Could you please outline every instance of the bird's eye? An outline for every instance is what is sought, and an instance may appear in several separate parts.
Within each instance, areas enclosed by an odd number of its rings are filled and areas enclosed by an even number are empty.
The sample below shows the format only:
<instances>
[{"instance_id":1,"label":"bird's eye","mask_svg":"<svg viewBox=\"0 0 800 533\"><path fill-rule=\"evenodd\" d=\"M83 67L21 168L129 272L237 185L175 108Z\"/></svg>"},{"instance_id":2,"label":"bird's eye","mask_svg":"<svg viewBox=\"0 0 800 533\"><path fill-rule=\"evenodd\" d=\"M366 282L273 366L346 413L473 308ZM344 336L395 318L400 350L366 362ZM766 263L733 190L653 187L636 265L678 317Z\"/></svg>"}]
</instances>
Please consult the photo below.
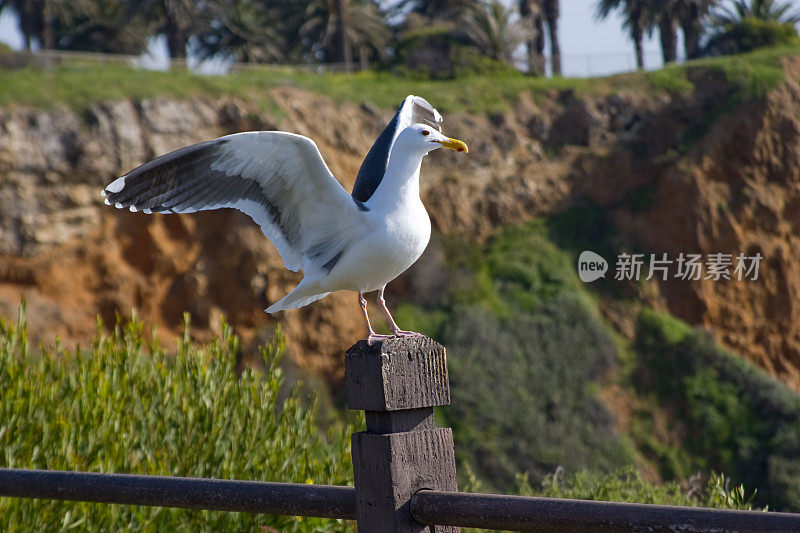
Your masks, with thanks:
<instances>
[{"instance_id":1,"label":"bird's eye","mask_svg":"<svg viewBox=\"0 0 800 533\"><path fill-rule=\"evenodd\" d=\"M426 130L424 130L420 133L424 136L426 136L430 134L430 131Z\"/></svg>"}]
</instances>

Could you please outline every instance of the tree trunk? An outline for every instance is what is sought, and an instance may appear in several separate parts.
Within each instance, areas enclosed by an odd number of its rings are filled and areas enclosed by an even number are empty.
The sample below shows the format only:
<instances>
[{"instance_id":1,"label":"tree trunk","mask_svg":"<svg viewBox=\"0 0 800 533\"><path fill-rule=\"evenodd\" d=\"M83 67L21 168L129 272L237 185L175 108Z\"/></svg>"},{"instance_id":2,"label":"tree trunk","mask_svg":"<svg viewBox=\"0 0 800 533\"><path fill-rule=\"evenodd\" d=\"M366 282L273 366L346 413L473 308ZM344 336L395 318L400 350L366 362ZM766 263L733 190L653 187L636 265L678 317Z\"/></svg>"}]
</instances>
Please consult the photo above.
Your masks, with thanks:
<instances>
[{"instance_id":1,"label":"tree trunk","mask_svg":"<svg viewBox=\"0 0 800 533\"><path fill-rule=\"evenodd\" d=\"M630 28L632 40L634 41L637 69L644 70L643 49L644 15L643 2L636 1L632 7L632 10L630 14Z\"/></svg>"},{"instance_id":2,"label":"tree trunk","mask_svg":"<svg viewBox=\"0 0 800 533\"><path fill-rule=\"evenodd\" d=\"M544 74L544 59L542 55L543 45L542 25L539 6L534 3L534 0L519 0L519 12L526 32L525 43L527 51L527 60L528 74L533 75L540 75Z\"/></svg>"},{"instance_id":3,"label":"tree trunk","mask_svg":"<svg viewBox=\"0 0 800 533\"><path fill-rule=\"evenodd\" d=\"M167 1L164 6L165 10L165 17L164 32L166 36L168 50L171 60L185 60L187 55L186 48L188 39L184 30L180 23L180 19L179 14L175 12L176 7L174 6L173 2Z\"/></svg>"},{"instance_id":4,"label":"tree trunk","mask_svg":"<svg viewBox=\"0 0 800 533\"><path fill-rule=\"evenodd\" d=\"M664 64L675 62L677 59L677 43L676 26L673 20L665 16L661 16L659 22L660 45L661 43L662 56Z\"/></svg>"},{"instance_id":5,"label":"tree trunk","mask_svg":"<svg viewBox=\"0 0 800 533\"><path fill-rule=\"evenodd\" d=\"M533 41L534 49L534 54L532 60L534 68L533 73L537 75L545 75L545 65L544 48L545 44L544 27L544 22L543 18L540 14L535 17L535 32Z\"/></svg>"},{"instance_id":6,"label":"tree trunk","mask_svg":"<svg viewBox=\"0 0 800 533\"><path fill-rule=\"evenodd\" d=\"M558 43L558 29L557 25L558 21L557 19L547 19L547 30L550 34L550 66L553 71L553 76L561 76L561 47Z\"/></svg>"},{"instance_id":7,"label":"tree trunk","mask_svg":"<svg viewBox=\"0 0 800 533\"><path fill-rule=\"evenodd\" d=\"M687 59L695 59L701 56L700 43L700 36L702 32L702 25L696 20L682 20L681 25L684 37L684 43Z\"/></svg>"},{"instance_id":8,"label":"tree trunk","mask_svg":"<svg viewBox=\"0 0 800 533\"><path fill-rule=\"evenodd\" d=\"M561 76L561 64L560 47L558 33L557 23L559 15L559 0L545 0L544 6L548 29L551 52L551 67L553 76Z\"/></svg>"},{"instance_id":9,"label":"tree trunk","mask_svg":"<svg viewBox=\"0 0 800 533\"><path fill-rule=\"evenodd\" d=\"M347 38L346 14L347 6L347 0L334 0L335 33L333 41L333 55L332 60L335 62L343 62L347 71L352 72L352 60L350 47Z\"/></svg>"},{"instance_id":10,"label":"tree trunk","mask_svg":"<svg viewBox=\"0 0 800 533\"><path fill-rule=\"evenodd\" d=\"M20 30L23 35L24 44L24 48L27 52L31 50L31 44L34 37L40 36L40 27L42 26L35 21L42 21L42 14L37 12L37 7L34 2L28 1L18 8L19 26Z\"/></svg>"},{"instance_id":11,"label":"tree trunk","mask_svg":"<svg viewBox=\"0 0 800 533\"><path fill-rule=\"evenodd\" d=\"M43 24L43 29L41 46L45 50L53 50L55 47L55 22L54 9L52 4L54 0L42 0Z\"/></svg>"}]
</instances>

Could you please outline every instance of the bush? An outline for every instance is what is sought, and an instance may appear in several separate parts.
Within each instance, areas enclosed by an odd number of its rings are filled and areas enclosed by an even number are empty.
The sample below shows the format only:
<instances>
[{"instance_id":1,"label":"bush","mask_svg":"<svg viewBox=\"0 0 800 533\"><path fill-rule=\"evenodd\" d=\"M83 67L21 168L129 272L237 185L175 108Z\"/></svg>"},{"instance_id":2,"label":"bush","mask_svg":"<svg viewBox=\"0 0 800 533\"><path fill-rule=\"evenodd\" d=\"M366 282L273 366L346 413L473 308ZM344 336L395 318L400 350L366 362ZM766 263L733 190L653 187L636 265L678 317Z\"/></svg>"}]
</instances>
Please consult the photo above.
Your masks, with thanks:
<instances>
[{"instance_id":1,"label":"bush","mask_svg":"<svg viewBox=\"0 0 800 533\"><path fill-rule=\"evenodd\" d=\"M754 510L752 503L755 493L750 493L741 485L731 487L731 479L723 475L714 473L707 476L693 476L688 491L674 481L661 484L647 483L633 466L627 466L612 473L602 475L584 470L566 478L562 469L558 469L544 480L540 489L534 488L525 475L518 476L518 492L523 495L548 497L664 505L689 506L696 506L727 509Z\"/></svg>"},{"instance_id":2,"label":"bush","mask_svg":"<svg viewBox=\"0 0 800 533\"><path fill-rule=\"evenodd\" d=\"M677 433L683 435L681 459L662 461L676 470L665 473L683 478L693 471L713 469L726 472L737 482L760 489L755 501L779 510L800 511L800 485L797 481L800 470L800 399L784 385L743 359L720 348L706 331L691 329L676 319L645 309L639 318L635 346L640 358L633 376L633 384L639 394L653 394L659 404L669 410ZM667 447L655 453L662 455L669 452Z\"/></svg>"},{"instance_id":3,"label":"bush","mask_svg":"<svg viewBox=\"0 0 800 533\"><path fill-rule=\"evenodd\" d=\"M451 79L475 75L502 77L515 76L522 76L518 70L504 62L482 55L469 44L468 40L449 24L435 24L405 31L398 43L394 64L390 69L397 74L413 79L434 80Z\"/></svg>"},{"instance_id":4,"label":"bush","mask_svg":"<svg viewBox=\"0 0 800 533\"><path fill-rule=\"evenodd\" d=\"M507 318L499 318L478 308L456 310L440 335L448 347L453 404L442 415L453 428L459 464L471 464L478 476L494 489L508 490L513 486L516 473L524 471L537 480L560 464L572 472L588 468L598 471L609 472L633 461L631 453L622 444L616 432L614 419L596 396L596 381L614 362L615 350L609 335L574 297L562 295L529 312L520 311Z\"/></svg>"},{"instance_id":5,"label":"bush","mask_svg":"<svg viewBox=\"0 0 800 533\"><path fill-rule=\"evenodd\" d=\"M790 46L800 44L797 30L793 24L761 19L754 17L746 17L737 22L725 25L717 34L712 36L705 48L705 55L730 55L743 53L764 47Z\"/></svg>"},{"instance_id":6,"label":"bush","mask_svg":"<svg viewBox=\"0 0 800 533\"><path fill-rule=\"evenodd\" d=\"M323 438L315 422L315 409L303 407L297 386L278 400L283 378L279 365L283 342L276 340L262 350L264 370L247 369L237 377L235 367L238 340L223 323L221 336L204 346L193 346L186 337L178 342L177 355L168 355L137 321L116 329L109 338L99 333L89 350L54 350L33 354L28 351L24 318L16 326L0 320L0 383L4 384L0 400L0 467L32 468L308 483L352 484L348 428L339 428ZM281 531L326 531L347 529L342 521L217 512L5 498L0 500L0 531L52 531L76 528L91 531L263 531L273 527Z\"/></svg>"},{"instance_id":7,"label":"bush","mask_svg":"<svg viewBox=\"0 0 800 533\"><path fill-rule=\"evenodd\" d=\"M447 346L452 390L452 405L441 413L453 430L462 481L469 465L476 478L494 490L511 490L517 472L525 472L537 480L561 464L573 472L586 468L608 473L633 462L632 453L618 434L613 417L597 396L598 381L616 365L617 350L610 334L594 312L592 303L577 277L571 258L549 240L547 227L538 220L525 225L506 228L485 248L452 242L447 286L442 288L446 299L439 307L425 311L409 305L401 309L397 318L436 337Z\"/></svg>"}]
</instances>

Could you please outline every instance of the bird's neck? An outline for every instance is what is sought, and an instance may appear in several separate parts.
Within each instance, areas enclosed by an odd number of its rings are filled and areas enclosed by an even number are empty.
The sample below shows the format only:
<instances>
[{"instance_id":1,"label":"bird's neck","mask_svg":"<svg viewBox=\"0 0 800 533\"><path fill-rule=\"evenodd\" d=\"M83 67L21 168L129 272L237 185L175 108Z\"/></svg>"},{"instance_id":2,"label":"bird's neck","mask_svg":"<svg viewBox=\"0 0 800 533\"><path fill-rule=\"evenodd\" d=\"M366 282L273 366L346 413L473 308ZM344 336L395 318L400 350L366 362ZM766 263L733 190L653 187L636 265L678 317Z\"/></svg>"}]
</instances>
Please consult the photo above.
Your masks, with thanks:
<instances>
[{"instance_id":1,"label":"bird's neck","mask_svg":"<svg viewBox=\"0 0 800 533\"><path fill-rule=\"evenodd\" d=\"M388 209L411 200L419 200L420 188L419 179L422 159L425 154L399 154L393 149L390 154L384 176L375 192L367 203L372 207Z\"/></svg>"}]
</instances>

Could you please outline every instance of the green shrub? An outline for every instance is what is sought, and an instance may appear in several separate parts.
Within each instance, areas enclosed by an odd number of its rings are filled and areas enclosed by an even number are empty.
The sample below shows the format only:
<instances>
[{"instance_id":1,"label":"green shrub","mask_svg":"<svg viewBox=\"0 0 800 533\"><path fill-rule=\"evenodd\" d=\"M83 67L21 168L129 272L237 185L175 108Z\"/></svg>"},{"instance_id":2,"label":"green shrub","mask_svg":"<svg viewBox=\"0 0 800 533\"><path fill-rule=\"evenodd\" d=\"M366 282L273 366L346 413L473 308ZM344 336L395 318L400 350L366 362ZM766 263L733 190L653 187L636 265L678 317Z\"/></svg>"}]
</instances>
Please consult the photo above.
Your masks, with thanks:
<instances>
[{"instance_id":1,"label":"green shrub","mask_svg":"<svg viewBox=\"0 0 800 533\"><path fill-rule=\"evenodd\" d=\"M239 342L224 323L221 336L206 345L194 346L186 337L178 342L177 355L168 355L137 321L116 329L112 336L98 335L89 350L58 350L29 353L23 318L17 326L0 320L0 467L31 468L329 484L352 484L352 471L348 446L350 428L338 428L324 437L315 423L315 408L305 408L296 386L279 401L283 377L278 365L283 343L278 339L262 350L264 370L247 369L237 377L234 365ZM232 513L5 498L0 499L0 531L57 531L75 528L90 531L251 531L327 531L348 529L342 521Z\"/></svg>"},{"instance_id":2,"label":"green shrub","mask_svg":"<svg viewBox=\"0 0 800 533\"><path fill-rule=\"evenodd\" d=\"M494 489L509 490L517 472L526 472L537 480L560 464L573 471L589 468L607 473L633 461L631 454L618 438L612 416L596 396L596 380L613 364L616 352L609 335L576 298L566 294L554 298L533 311L519 311L506 318L499 318L479 308L456 309L440 335L448 347L452 403L442 414L453 430L459 464L472 464L477 475Z\"/></svg>"},{"instance_id":3,"label":"green shrub","mask_svg":"<svg viewBox=\"0 0 800 533\"><path fill-rule=\"evenodd\" d=\"M707 332L690 328L677 319L645 309L638 322L635 348L639 355L638 365L633 375L633 386L640 395L655 395L655 401L669 411L676 433L683 435L679 460L666 460L661 463L675 469L662 474L684 477L696 470L711 470L724 471L737 481L751 487L760 487L756 502L781 510L800 510L800 486L797 475L800 471L800 398L785 386L748 362L719 347ZM656 453L663 455L669 446Z\"/></svg>"},{"instance_id":4,"label":"green shrub","mask_svg":"<svg viewBox=\"0 0 800 533\"><path fill-rule=\"evenodd\" d=\"M687 490L675 482L656 484L646 482L634 466L627 466L609 474L599 474L595 472L581 471L569 477L565 476L563 469L559 469L545 478L540 488L534 488L524 474L517 477L517 492L522 495L605 501L638 503L660 505L696 506L727 509L754 510L752 503L755 493L750 493L741 485L731 487L731 479L723 475L713 473L708 476L694 476Z\"/></svg>"},{"instance_id":5,"label":"green shrub","mask_svg":"<svg viewBox=\"0 0 800 533\"><path fill-rule=\"evenodd\" d=\"M573 472L587 468L608 473L633 462L632 453L616 431L614 419L597 396L598 382L615 364L617 353L612 337L593 310L593 303L577 277L572 259L548 238L549 227L540 220L516 227L506 228L485 248L465 243L450 243L447 287L441 287L445 299L437 308L424 310L407 304L399 312L404 324L420 328L447 345L452 404L440 414L453 429L461 479L468 482L467 464L475 478L495 490L511 490L517 472L525 472L537 480L561 464Z\"/></svg>"},{"instance_id":6,"label":"green shrub","mask_svg":"<svg viewBox=\"0 0 800 533\"><path fill-rule=\"evenodd\" d=\"M745 17L739 21L725 25L718 33L712 36L705 48L705 55L732 55L751 51L762 47L795 46L800 43L797 30L792 23L761 19L754 17Z\"/></svg>"}]
</instances>

